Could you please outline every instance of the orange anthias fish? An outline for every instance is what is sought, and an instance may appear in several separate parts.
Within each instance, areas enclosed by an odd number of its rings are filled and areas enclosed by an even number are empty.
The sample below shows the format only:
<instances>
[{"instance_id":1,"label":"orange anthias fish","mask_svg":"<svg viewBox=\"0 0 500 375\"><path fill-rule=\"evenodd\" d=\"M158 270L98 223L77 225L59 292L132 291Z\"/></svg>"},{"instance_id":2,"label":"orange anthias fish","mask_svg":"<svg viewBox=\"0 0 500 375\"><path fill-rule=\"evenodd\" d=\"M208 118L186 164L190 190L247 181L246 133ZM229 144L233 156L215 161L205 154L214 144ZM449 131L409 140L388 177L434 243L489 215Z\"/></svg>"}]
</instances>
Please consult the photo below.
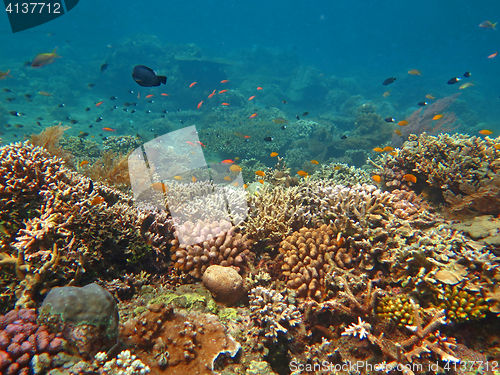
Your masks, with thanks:
<instances>
[{"instance_id":1,"label":"orange anthias fish","mask_svg":"<svg viewBox=\"0 0 500 375\"><path fill-rule=\"evenodd\" d=\"M197 104L197 109L200 109L204 101L200 101L198 105Z\"/></svg>"},{"instance_id":2,"label":"orange anthias fish","mask_svg":"<svg viewBox=\"0 0 500 375\"><path fill-rule=\"evenodd\" d=\"M263 171L259 170L254 172L256 173L255 174L259 176L263 177L265 176L265 172Z\"/></svg>"},{"instance_id":3,"label":"orange anthias fish","mask_svg":"<svg viewBox=\"0 0 500 375\"><path fill-rule=\"evenodd\" d=\"M237 166L239 165L234 164L232 165L231 165L229 169L233 172L236 173L240 172L241 171L241 167Z\"/></svg>"},{"instance_id":4,"label":"orange anthias fish","mask_svg":"<svg viewBox=\"0 0 500 375\"><path fill-rule=\"evenodd\" d=\"M225 90L221 90L217 93L221 94L224 93L228 91L227 89L223 89Z\"/></svg>"},{"instance_id":5,"label":"orange anthias fish","mask_svg":"<svg viewBox=\"0 0 500 375\"><path fill-rule=\"evenodd\" d=\"M273 152L269 155L272 157L274 157L278 156L278 153L277 152Z\"/></svg>"},{"instance_id":6,"label":"orange anthias fish","mask_svg":"<svg viewBox=\"0 0 500 375\"><path fill-rule=\"evenodd\" d=\"M488 56L487 58L491 59L495 58L498 54L498 51L496 51L496 52Z\"/></svg>"},{"instance_id":7,"label":"orange anthias fish","mask_svg":"<svg viewBox=\"0 0 500 375\"><path fill-rule=\"evenodd\" d=\"M150 95L146 95L145 98L150 98L155 96L152 94L148 94Z\"/></svg>"},{"instance_id":8,"label":"orange anthias fish","mask_svg":"<svg viewBox=\"0 0 500 375\"><path fill-rule=\"evenodd\" d=\"M398 124L400 126L405 126L409 124L410 123L406 120L401 120L403 121L399 121Z\"/></svg>"},{"instance_id":9,"label":"orange anthias fish","mask_svg":"<svg viewBox=\"0 0 500 375\"><path fill-rule=\"evenodd\" d=\"M483 135L491 135L493 132L489 130L485 129L484 130L480 130L479 133Z\"/></svg>"},{"instance_id":10,"label":"orange anthias fish","mask_svg":"<svg viewBox=\"0 0 500 375\"><path fill-rule=\"evenodd\" d=\"M442 118L443 116L443 114L439 114L435 115L432 119L432 120L436 121Z\"/></svg>"},{"instance_id":11,"label":"orange anthias fish","mask_svg":"<svg viewBox=\"0 0 500 375\"><path fill-rule=\"evenodd\" d=\"M221 161L221 164L234 164L235 162L233 160L229 159L224 159L226 160Z\"/></svg>"},{"instance_id":12,"label":"orange anthias fish","mask_svg":"<svg viewBox=\"0 0 500 375\"><path fill-rule=\"evenodd\" d=\"M261 87L257 87L257 90L263 90L263 88Z\"/></svg>"},{"instance_id":13,"label":"orange anthias fish","mask_svg":"<svg viewBox=\"0 0 500 375\"><path fill-rule=\"evenodd\" d=\"M227 103L223 102L225 103L221 103L222 106L230 106L230 103Z\"/></svg>"},{"instance_id":14,"label":"orange anthias fish","mask_svg":"<svg viewBox=\"0 0 500 375\"><path fill-rule=\"evenodd\" d=\"M492 29L496 30L496 26L498 22L497 23L493 23L490 21L483 21L485 22L481 22L479 25L480 28L491 29Z\"/></svg>"},{"instance_id":15,"label":"orange anthias fish","mask_svg":"<svg viewBox=\"0 0 500 375\"><path fill-rule=\"evenodd\" d=\"M302 170L300 170L296 172L299 176L304 177L305 177L310 175L306 172Z\"/></svg>"},{"instance_id":16,"label":"orange anthias fish","mask_svg":"<svg viewBox=\"0 0 500 375\"><path fill-rule=\"evenodd\" d=\"M105 101L100 101L96 103L95 106L97 107L103 104L104 102Z\"/></svg>"},{"instance_id":17,"label":"orange anthias fish","mask_svg":"<svg viewBox=\"0 0 500 375\"><path fill-rule=\"evenodd\" d=\"M188 86L191 88L198 83L196 81L192 83Z\"/></svg>"},{"instance_id":18,"label":"orange anthias fish","mask_svg":"<svg viewBox=\"0 0 500 375\"><path fill-rule=\"evenodd\" d=\"M257 115L257 113L253 113L253 114L249 116L249 119L255 118Z\"/></svg>"},{"instance_id":19,"label":"orange anthias fish","mask_svg":"<svg viewBox=\"0 0 500 375\"><path fill-rule=\"evenodd\" d=\"M161 93L161 96L169 96L169 94L165 93Z\"/></svg>"},{"instance_id":20,"label":"orange anthias fish","mask_svg":"<svg viewBox=\"0 0 500 375\"><path fill-rule=\"evenodd\" d=\"M7 77L13 78L12 77L9 73L10 73L10 69L5 72L0 71L0 80L5 79Z\"/></svg>"},{"instance_id":21,"label":"orange anthias fish","mask_svg":"<svg viewBox=\"0 0 500 375\"><path fill-rule=\"evenodd\" d=\"M408 74L413 75L421 75L421 71L416 69L412 69L408 71Z\"/></svg>"},{"instance_id":22,"label":"orange anthias fish","mask_svg":"<svg viewBox=\"0 0 500 375\"><path fill-rule=\"evenodd\" d=\"M413 183L416 183L417 181L417 177L412 174L405 174L403 177L404 179Z\"/></svg>"},{"instance_id":23,"label":"orange anthias fish","mask_svg":"<svg viewBox=\"0 0 500 375\"><path fill-rule=\"evenodd\" d=\"M85 160L84 160L80 162L79 166L82 167L89 164L89 161Z\"/></svg>"},{"instance_id":24,"label":"orange anthias fish","mask_svg":"<svg viewBox=\"0 0 500 375\"><path fill-rule=\"evenodd\" d=\"M311 160L310 162L315 165L318 165L320 163L316 160Z\"/></svg>"},{"instance_id":25,"label":"orange anthias fish","mask_svg":"<svg viewBox=\"0 0 500 375\"><path fill-rule=\"evenodd\" d=\"M223 80L219 82L221 83L226 83L230 81L226 79L227 80Z\"/></svg>"},{"instance_id":26,"label":"orange anthias fish","mask_svg":"<svg viewBox=\"0 0 500 375\"><path fill-rule=\"evenodd\" d=\"M60 58L62 56L57 55L56 51L57 47L50 53L42 53L37 55L33 60L31 64L32 69L33 68L40 68L44 66L48 65L54 62L56 58Z\"/></svg>"},{"instance_id":27,"label":"orange anthias fish","mask_svg":"<svg viewBox=\"0 0 500 375\"><path fill-rule=\"evenodd\" d=\"M115 132L116 132L116 129L113 129L109 127L105 127L101 129L104 131Z\"/></svg>"},{"instance_id":28,"label":"orange anthias fish","mask_svg":"<svg viewBox=\"0 0 500 375\"><path fill-rule=\"evenodd\" d=\"M384 152L384 150L382 149L383 148L377 147L373 149L373 151L381 153L382 152Z\"/></svg>"},{"instance_id":29,"label":"orange anthias fish","mask_svg":"<svg viewBox=\"0 0 500 375\"><path fill-rule=\"evenodd\" d=\"M254 99L255 97L255 95L252 96L247 99L250 101Z\"/></svg>"},{"instance_id":30,"label":"orange anthias fish","mask_svg":"<svg viewBox=\"0 0 500 375\"><path fill-rule=\"evenodd\" d=\"M215 94L216 92L215 88L212 93L209 95L208 94L208 98L212 98Z\"/></svg>"},{"instance_id":31,"label":"orange anthias fish","mask_svg":"<svg viewBox=\"0 0 500 375\"><path fill-rule=\"evenodd\" d=\"M372 176L373 181L377 182L375 183L380 183L382 179L380 175L375 174L375 175Z\"/></svg>"},{"instance_id":32,"label":"orange anthias fish","mask_svg":"<svg viewBox=\"0 0 500 375\"><path fill-rule=\"evenodd\" d=\"M398 129L396 129L395 132L398 136L402 136L402 132Z\"/></svg>"}]
</instances>

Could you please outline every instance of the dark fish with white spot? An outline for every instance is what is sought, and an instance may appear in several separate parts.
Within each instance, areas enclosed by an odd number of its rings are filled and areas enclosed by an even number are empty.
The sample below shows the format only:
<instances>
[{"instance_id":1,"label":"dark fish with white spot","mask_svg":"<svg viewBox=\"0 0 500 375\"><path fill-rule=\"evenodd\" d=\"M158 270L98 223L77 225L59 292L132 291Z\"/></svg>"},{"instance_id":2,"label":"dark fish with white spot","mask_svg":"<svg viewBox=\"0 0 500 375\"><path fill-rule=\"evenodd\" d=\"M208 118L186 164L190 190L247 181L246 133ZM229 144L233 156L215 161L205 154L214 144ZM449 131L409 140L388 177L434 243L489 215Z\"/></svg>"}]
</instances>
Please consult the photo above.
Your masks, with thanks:
<instances>
[{"instance_id":1,"label":"dark fish with white spot","mask_svg":"<svg viewBox=\"0 0 500 375\"><path fill-rule=\"evenodd\" d=\"M396 77L392 77L385 79L382 84L384 85L388 85L392 83L396 80Z\"/></svg>"},{"instance_id":2,"label":"dark fish with white spot","mask_svg":"<svg viewBox=\"0 0 500 375\"><path fill-rule=\"evenodd\" d=\"M142 65L138 65L134 67L132 75L133 78L136 83L143 87L147 87L160 86L162 83L166 85L167 77L165 76L157 76L155 72L151 69Z\"/></svg>"}]
</instances>

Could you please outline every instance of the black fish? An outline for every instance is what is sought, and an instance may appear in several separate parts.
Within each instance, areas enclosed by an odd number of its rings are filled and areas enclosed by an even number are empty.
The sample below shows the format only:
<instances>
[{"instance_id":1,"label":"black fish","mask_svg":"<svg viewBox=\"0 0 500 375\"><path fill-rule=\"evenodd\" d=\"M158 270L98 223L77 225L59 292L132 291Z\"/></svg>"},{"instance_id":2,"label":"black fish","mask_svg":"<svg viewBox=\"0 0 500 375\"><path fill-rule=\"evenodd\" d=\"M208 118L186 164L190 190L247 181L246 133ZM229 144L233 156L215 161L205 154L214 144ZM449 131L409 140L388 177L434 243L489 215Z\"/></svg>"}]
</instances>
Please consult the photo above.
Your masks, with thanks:
<instances>
[{"instance_id":1,"label":"black fish","mask_svg":"<svg viewBox=\"0 0 500 375\"><path fill-rule=\"evenodd\" d=\"M10 111L9 113L13 116L20 116L23 114L16 112L18 111Z\"/></svg>"},{"instance_id":2,"label":"black fish","mask_svg":"<svg viewBox=\"0 0 500 375\"><path fill-rule=\"evenodd\" d=\"M273 138L269 136L267 137L266 138L265 136L264 141L268 142L272 142L273 140Z\"/></svg>"},{"instance_id":3,"label":"black fish","mask_svg":"<svg viewBox=\"0 0 500 375\"><path fill-rule=\"evenodd\" d=\"M304 112L302 115L302 117L304 117L308 115L310 113L308 112Z\"/></svg>"},{"instance_id":4,"label":"black fish","mask_svg":"<svg viewBox=\"0 0 500 375\"><path fill-rule=\"evenodd\" d=\"M422 101L417 104L420 106L426 106L428 103L424 101Z\"/></svg>"},{"instance_id":5,"label":"black fish","mask_svg":"<svg viewBox=\"0 0 500 375\"><path fill-rule=\"evenodd\" d=\"M72 119L68 122L70 122L70 124L74 124L78 123L78 121L74 119Z\"/></svg>"},{"instance_id":6,"label":"black fish","mask_svg":"<svg viewBox=\"0 0 500 375\"><path fill-rule=\"evenodd\" d=\"M471 73L468 71L466 71L463 76L467 78L471 76Z\"/></svg>"},{"instance_id":7,"label":"black fish","mask_svg":"<svg viewBox=\"0 0 500 375\"><path fill-rule=\"evenodd\" d=\"M301 120L300 119L299 115L297 115L295 116L297 120Z\"/></svg>"},{"instance_id":8,"label":"black fish","mask_svg":"<svg viewBox=\"0 0 500 375\"><path fill-rule=\"evenodd\" d=\"M285 125L284 125L280 128L283 130L284 130L288 127Z\"/></svg>"},{"instance_id":9,"label":"black fish","mask_svg":"<svg viewBox=\"0 0 500 375\"><path fill-rule=\"evenodd\" d=\"M33 96L30 94L26 94L23 96L27 99L29 99Z\"/></svg>"},{"instance_id":10,"label":"black fish","mask_svg":"<svg viewBox=\"0 0 500 375\"><path fill-rule=\"evenodd\" d=\"M64 105L66 104L63 103L59 104L60 109L61 108L66 106Z\"/></svg>"},{"instance_id":11,"label":"black fish","mask_svg":"<svg viewBox=\"0 0 500 375\"><path fill-rule=\"evenodd\" d=\"M87 85L88 88L93 88L95 85L95 83L90 83L88 84Z\"/></svg>"},{"instance_id":12,"label":"black fish","mask_svg":"<svg viewBox=\"0 0 500 375\"><path fill-rule=\"evenodd\" d=\"M342 139L347 139L347 135L343 135L339 138Z\"/></svg>"},{"instance_id":13,"label":"black fish","mask_svg":"<svg viewBox=\"0 0 500 375\"><path fill-rule=\"evenodd\" d=\"M388 79L384 80L382 84L384 85L388 85L392 83L396 80L396 77L389 77L391 78L386 78Z\"/></svg>"},{"instance_id":14,"label":"black fish","mask_svg":"<svg viewBox=\"0 0 500 375\"><path fill-rule=\"evenodd\" d=\"M166 76L157 76L155 72L151 69L142 65L138 65L134 67L132 75L133 79L141 86L146 87L159 86L162 84L166 84L167 78Z\"/></svg>"},{"instance_id":15,"label":"black fish","mask_svg":"<svg viewBox=\"0 0 500 375\"><path fill-rule=\"evenodd\" d=\"M100 69L101 73L105 73L104 72L107 68L109 65L109 63L105 62L107 63L102 64L100 67Z\"/></svg>"},{"instance_id":16,"label":"black fish","mask_svg":"<svg viewBox=\"0 0 500 375\"><path fill-rule=\"evenodd\" d=\"M88 136L90 134L86 132L83 132L79 134L78 137L80 138L84 138Z\"/></svg>"},{"instance_id":17,"label":"black fish","mask_svg":"<svg viewBox=\"0 0 500 375\"><path fill-rule=\"evenodd\" d=\"M384 119L386 120L384 121L389 122L395 122L395 118L389 117L388 117Z\"/></svg>"},{"instance_id":18,"label":"black fish","mask_svg":"<svg viewBox=\"0 0 500 375\"><path fill-rule=\"evenodd\" d=\"M8 88L5 88L1 90L4 92L9 93L13 92L12 91L12 90Z\"/></svg>"},{"instance_id":19,"label":"black fish","mask_svg":"<svg viewBox=\"0 0 500 375\"><path fill-rule=\"evenodd\" d=\"M459 77L454 77L450 79L450 81L449 79L447 83L451 85L452 84L454 84L460 81L462 79Z\"/></svg>"},{"instance_id":20,"label":"black fish","mask_svg":"<svg viewBox=\"0 0 500 375\"><path fill-rule=\"evenodd\" d=\"M102 117L98 117L96 120L96 122L100 122L104 119Z\"/></svg>"},{"instance_id":21,"label":"black fish","mask_svg":"<svg viewBox=\"0 0 500 375\"><path fill-rule=\"evenodd\" d=\"M108 99L112 100L116 100L118 98L115 96L113 96Z\"/></svg>"},{"instance_id":22,"label":"black fish","mask_svg":"<svg viewBox=\"0 0 500 375\"><path fill-rule=\"evenodd\" d=\"M151 226L155 220L155 216L152 214L149 215L149 216L145 218L141 225L140 229L140 233L143 238L144 236Z\"/></svg>"},{"instance_id":23,"label":"black fish","mask_svg":"<svg viewBox=\"0 0 500 375\"><path fill-rule=\"evenodd\" d=\"M11 102L17 99L12 97L7 97L9 98L6 98L6 101L10 103Z\"/></svg>"},{"instance_id":24,"label":"black fish","mask_svg":"<svg viewBox=\"0 0 500 375\"><path fill-rule=\"evenodd\" d=\"M88 112L89 110L90 112L90 109L92 108L88 107L84 110Z\"/></svg>"}]
</instances>

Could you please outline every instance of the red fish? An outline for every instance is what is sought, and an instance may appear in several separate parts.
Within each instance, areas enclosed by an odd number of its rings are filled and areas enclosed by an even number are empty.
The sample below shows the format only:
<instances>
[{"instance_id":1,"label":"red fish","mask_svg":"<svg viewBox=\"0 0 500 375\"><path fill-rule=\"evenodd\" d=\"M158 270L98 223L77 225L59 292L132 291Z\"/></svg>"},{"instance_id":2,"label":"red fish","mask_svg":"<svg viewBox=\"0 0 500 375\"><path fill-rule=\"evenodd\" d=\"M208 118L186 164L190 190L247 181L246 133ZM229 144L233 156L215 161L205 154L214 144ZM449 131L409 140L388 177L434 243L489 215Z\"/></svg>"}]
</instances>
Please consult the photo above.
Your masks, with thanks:
<instances>
[{"instance_id":1,"label":"red fish","mask_svg":"<svg viewBox=\"0 0 500 375\"><path fill-rule=\"evenodd\" d=\"M229 159L224 159L226 160L221 161L221 164L234 164L235 162L233 160Z\"/></svg>"},{"instance_id":2,"label":"red fish","mask_svg":"<svg viewBox=\"0 0 500 375\"><path fill-rule=\"evenodd\" d=\"M221 94L228 91L227 89L223 89L225 90L221 90L220 89L219 94Z\"/></svg>"},{"instance_id":3,"label":"red fish","mask_svg":"<svg viewBox=\"0 0 500 375\"><path fill-rule=\"evenodd\" d=\"M105 101L100 101L94 105L97 107L103 104L104 102Z\"/></svg>"},{"instance_id":4,"label":"red fish","mask_svg":"<svg viewBox=\"0 0 500 375\"><path fill-rule=\"evenodd\" d=\"M116 132L116 129L113 129L109 127L105 127L101 129L104 131L115 132Z\"/></svg>"},{"instance_id":5,"label":"red fish","mask_svg":"<svg viewBox=\"0 0 500 375\"><path fill-rule=\"evenodd\" d=\"M203 147L206 147L206 145L205 145L201 142L200 141L196 141L196 143Z\"/></svg>"},{"instance_id":6,"label":"red fish","mask_svg":"<svg viewBox=\"0 0 500 375\"><path fill-rule=\"evenodd\" d=\"M229 103L221 103L222 106L228 106L231 104Z\"/></svg>"},{"instance_id":7,"label":"red fish","mask_svg":"<svg viewBox=\"0 0 500 375\"><path fill-rule=\"evenodd\" d=\"M498 51L496 51L496 52L488 56L487 58L491 59L495 58L498 54Z\"/></svg>"},{"instance_id":8,"label":"red fish","mask_svg":"<svg viewBox=\"0 0 500 375\"><path fill-rule=\"evenodd\" d=\"M150 98L154 96L153 94L150 94L145 97L146 98Z\"/></svg>"},{"instance_id":9,"label":"red fish","mask_svg":"<svg viewBox=\"0 0 500 375\"><path fill-rule=\"evenodd\" d=\"M223 80L219 83L226 83L230 81L226 79L227 80Z\"/></svg>"},{"instance_id":10,"label":"red fish","mask_svg":"<svg viewBox=\"0 0 500 375\"><path fill-rule=\"evenodd\" d=\"M210 98L214 96L216 92L215 88L212 93L207 97Z\"/></svg>"},{"instance_id":11,"label":"red fish","mask_svg":"<svg viewBox=\"0 0 500 375\"><path fill-rule=\"evenodd\" d=\"M201 102L197 105L197 109L200 109L204 101L199 101Z\"/></svg>"},{"instance_id":12,"label":"red fish","mask_svg":"<svg viewBox=\"0 0 500 375\"><path fill-rule=\"evenodd\" d=\"M257 113L253 113L253 114L249 116L249 119L255 118L257 115Z\"/></svg>"},{"instance_id":13,"label":"red fish","mask_svg":"<svg viewBox=\"0 0 500 375\"><path fill-rule=\"evenodd\" d=\"M163 93L161 93L161 96L169 96L169 94Z\"/></svg>"},{"instance_id":14,"label":"red fish","mask_svg":"<svg viewBox=\"0 0 500 375\"><path fill-rule=\"evenodd\" d=\"M254 99L255 97L255 95L252 96L247 99L250 101Z\"/></svg>"},{"instance_id":15,"label":"red fish","mask_svg":"<svg viewBox=\"0 0 500 375\"><path fill-rule=\"evenodd\" d=\"M257 87L257 90L262 90L264 88L260 87Z\"/></svg>"},{"instance_id":16,"label":"red fish","mask_svg":"<svg viewBox=\"0 0 500 375\"><path fill-rule=\"evenodd\" d=\"M190 145L195 146L195 144L194 143L190 141L186 141L186 143Z\"/></svg>"},{"instance_id":17,"label":"red fish","mask_svg":"<svg viewBox=\"0 0 500 375\"><path fill-rule=\"evenodd\" d=\"M33 68L40 68L44 66L48 65L54 62L55 58L59 58L62 56L57 55L56 51L57 47L50 53L42 53L37 55L33 60L31 64L32 69Z\"/></svg>"},{"instance_id":18,"label":"red fish","mask_svg":"<svg viewBox=\"0 0 500 375\"><path fill-rule=\"evenodd\" d=\"M245 135L244 138L247 139L251 138L251 136Z\"/></svg>"},{"instance_id":19,"label":"red fish","mask_svg":"<svg viewBox=\"0 0 500 375\"><path fill-rule=\"evenodd\" d=\"M189 87L191 88L198 83L196 82L194 82L190 84Z\"/></svg>"}]
</instances>

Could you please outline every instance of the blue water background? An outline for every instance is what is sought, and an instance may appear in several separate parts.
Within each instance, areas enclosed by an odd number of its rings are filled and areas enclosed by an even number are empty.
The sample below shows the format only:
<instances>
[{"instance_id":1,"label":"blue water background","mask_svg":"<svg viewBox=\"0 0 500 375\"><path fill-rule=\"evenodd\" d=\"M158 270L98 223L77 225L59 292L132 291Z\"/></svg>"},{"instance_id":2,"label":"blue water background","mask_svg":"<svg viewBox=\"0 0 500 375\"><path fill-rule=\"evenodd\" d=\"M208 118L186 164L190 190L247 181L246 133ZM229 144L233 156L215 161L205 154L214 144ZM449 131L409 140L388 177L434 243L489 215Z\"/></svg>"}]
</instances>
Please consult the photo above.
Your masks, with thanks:
<instances>
[{"instance_id":1,"label":"blue water background","mask_svg":"<svg viewBox=\"0 0 500 375\"><path fill-rule=\"evenodd\" d=\"M137 40L138 52L127 64L148 64L149 56L141 56L141 43L154 35L163 43L181 44L194 43L212 56L226 57L237 61L242 51L258 48L267 48L295 55L301 64L317 67L327 75L354 77L366 99L380 98L383 88L380 83L387 77L398 76L398 89L410 93L415 92L415 100L428 93L439 92L441 97L457 92L458 87L445 84L450 77L462 75L467 70L472 71L475 87L464 91L461 98L491 127L500 130L500 57L488 60L487 56L500 49L500 31L478 28L479 24L485 20L500 21L500 3L493 1L473 2L467 1L322 1L197 1L104 1L82 0L71 12L47 24L12 35L6 14L0 15L0 71L10 69L14 63L19 67L38 53L51 51L56 45L66 64L74 60L82 77L94 74L99 80L99 65L107 60L109 53L108 45L116 45L126 39ZM58 72L57 62L40 70L25 70L26 78L34 77L49 80L78 80L78 76L66 77ZM107 88L133 86L129 72L123 71L123 79L105 82ZM409 69L422 70L421 78L406 74ZM257 56L256 64L266 65L265 56L259 61ZM0 86L15 82L11 80L0 81ZM285 59L282 70L288 73ZM48 32L56 33L49 38Z\"/></svg>"}]
</instances>

